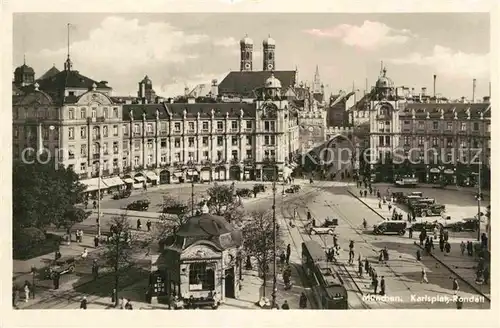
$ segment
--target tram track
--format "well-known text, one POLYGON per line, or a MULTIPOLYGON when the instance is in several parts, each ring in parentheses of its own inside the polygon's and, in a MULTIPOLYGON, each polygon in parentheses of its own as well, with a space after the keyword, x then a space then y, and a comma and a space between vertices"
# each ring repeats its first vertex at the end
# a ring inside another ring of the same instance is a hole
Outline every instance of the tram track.
MULTIPOLYGON (((307 240, 315 240, 305 231, 301 232, 300 229, 305 229, 305 225, 300 226, 297 224, 298 218, 300 222, 304 221, 298 211, 296 211, 296 216, 294 220, 294 227, 298 230, 301 242, 298 246, 291 230, 292 228, 287 222, 286 218, 290 217, 290 207, 284 208, 285 201, 284 198, 280 207, 280 212, 287 228, 287 230, 297 251, 301 250, 303 242, 307 240)), ((342 280, 344 284, 348 283, 356 296, 360 301, 361 306, 365 309, 370 309, 369 305, 362 299, 363 292, 349 271, 345 266, 345 264, 339 263, 333 263, 334 266, 341 270, 334 270, 338 277, 342 280), (348 282, 344 281, 346 276, 348 278, 348 282), (341 275, 339 271, 343 271, 341 275)), ((315 185, 310 191, 300 194, 301 198, 305 198, 321 192, 320 188, 315 185)), ((301 279, 303 284, 305 283, 309 285, 309 281, 301 265, 297 268, 301 273, 301 279)), ((328 248, 327 241, 321 236, 317 236, 321 242, 322 249, 328 248)), ((304 203, 303 207, 310 211, 312 210, 304 203)), ((308 299, 311 304, 311 299, 308 295, 308 299)), ((351 304, 348 308, 352 309, 351 304)))

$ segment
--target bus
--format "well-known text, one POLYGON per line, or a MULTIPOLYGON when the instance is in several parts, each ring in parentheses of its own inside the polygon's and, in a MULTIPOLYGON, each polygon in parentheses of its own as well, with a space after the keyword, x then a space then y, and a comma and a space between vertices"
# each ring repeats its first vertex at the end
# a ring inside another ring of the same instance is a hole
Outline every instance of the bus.
POLYGON ((321 309, 348 309, 348 300, 347 291, 342 280, 334 270, 330 266, 326 259, 326 255, 324 250, 316 241, 310 240, 302 243, 302 265, 305 273, 310 283, 318 304, 321 309))

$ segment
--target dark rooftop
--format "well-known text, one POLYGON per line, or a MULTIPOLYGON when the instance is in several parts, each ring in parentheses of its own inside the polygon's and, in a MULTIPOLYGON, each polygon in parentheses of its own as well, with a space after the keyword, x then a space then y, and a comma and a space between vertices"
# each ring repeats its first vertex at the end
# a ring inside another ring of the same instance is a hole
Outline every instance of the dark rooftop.
POLYGON ((283 91, 295 85, 295 71, 246 71, 242 72, 238 71, 233 71, 228 74, 221 82, 218 87, 219 95, 235 95, 244 97, 253 98, 255 90, 264 86, 266 80, 273 74, 281 83, 283 91))

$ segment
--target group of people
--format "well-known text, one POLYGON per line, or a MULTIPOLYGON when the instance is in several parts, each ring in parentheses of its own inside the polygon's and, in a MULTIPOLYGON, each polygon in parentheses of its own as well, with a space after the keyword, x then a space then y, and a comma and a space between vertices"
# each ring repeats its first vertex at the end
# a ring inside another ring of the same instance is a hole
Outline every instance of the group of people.
MULTIPOLYGON (((152 222, 149 218, 146 223, 147 231, 149 232, 151 231, 152 223, 152 222)), ((141 230, 142 228, 142 223, 140 219, 137 219, 137 223, 136 224, 137 230, 141 230)))

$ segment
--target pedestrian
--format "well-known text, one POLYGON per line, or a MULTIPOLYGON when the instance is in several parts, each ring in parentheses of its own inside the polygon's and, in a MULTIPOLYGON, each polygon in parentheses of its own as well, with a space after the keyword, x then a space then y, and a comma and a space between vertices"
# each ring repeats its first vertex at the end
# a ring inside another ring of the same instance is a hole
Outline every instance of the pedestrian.
POLYGON ((359 277, 363 277, 363 262, 360 260, 358 264, 358 271, 359 277))
MULTIPOLYGON (((121 298, 120 296, 120 301, 119 303, 120 309, 124 309, 125 307, 125 300, 123 296, 121 298)), ((114 291, 116 291, 115 288, 114 291)), ((113 303, 114 305, 114 302, 113 303)))
POLYGON ((433 231, 433 235, 434 239, 437 239, 438 237, 438 229, 436 226, 433 231))
POLYGON ((465 245, 464 241, 461 241, 460 248, 462 257, 464 255, 466 246, 465 245))
POLYGON ((365 189, 363 193, 365 198, 367 197, 367 193, 368 193, 366 189, 365 189))
POLYGON ((378 208, 381 209, 382 208, 382 204, 380 200, 378 203, 378 208))
POLYGON ((482 233, 480 240, 481 238, 481 248, 486 249, 487 249, 488 245, 488 238, 486 234, 487 233, 482 233))
POLYGON ((388 205, 388 210, 391 211, 392 206, 390 202, 388 205))
POLYGON ((444 237, 444 241, 447 242, 449 239, 449 234, 448 230, 444 230, 444 234, 443 232, 444 237))
POLYGON ((443 252, 444 250, 444 243, 445 243, 443 238, 440 237, 439 244, 440 251, 443 252))
POLYGON ((53 277, 53 285, 55 290, 59 289, 60 281, 60 274, 57 272, 56 272, 53 277))
POLYGON ((148 232, 152 231, 151 230, 152 223, 150 219, 149 218, 146 224, 148 232))
POLYGON ((132 310, 133 310, 133 307, 131 302, 130 299, 127 299, 125 306, 125 309, 132 310))
POLYGON ((25 283, 24 288, 25 298, 25 302, 28 302, 30 298, 30 290, 29 283, 25 283))
POLYGON ((75 238, 76 242, 79 242, 79 230, 77 230, 79 229, 75 230, 75 238))
POLYGON ((385 281, 384 276, 382 276, 380 282, 380 295, 385 295, 385 281))
POLYGON ((489 275, 490 273, 488 267, 485 267, 483 271, 483 284, 488 285, 489 281, 489 275))
POLYGON ((359 193, 360 193, 360 197, 363 197, 363 190, 360 190, 359 193))
POLYGON ((299 305, 300 309, 304 309, 307 308, 307 298, 304 292, 302 292, 300 297, 299 300, 299 305))
POLYGON ((287 300, 285 300, 281 308, 285 310, 289 310, 290 308, 288 302, 287 304, 287 300))
POLYGON ((316 227, 316 222, 314 218, 312 220, 312 227, 316 227))
POLYGON ((291 252, 291 246, 292 245, 288 244, 286 250, 286 264, 290 264, 289 263, 291 252))
POLYGON ((99 244, 99 236, 96 235, 94 238, 94 244, 95 248, 98 248, 99 244))
POLYGON ((56 250, 55 253, 55 261, 59 260, 62 256, 59 250, 56 250))
POLYGON ((80 304, 80 309, 86 310, 87 308, 87 300, 86 296, 84 296, 81 301, 80 304))
POLYGON ((449 254, 451 250, 451 246, 449 242, 446 241, 444 247, 447 254, 449 254))
POLYGON ((97 203, 95 199, 93 202, 93 209, 97 209, 97 203))
POLYGON ((455 278, 453 278, 453 284, 452 288, 453 288, 454 295, 458 295, 457 294, 459 290, 459 287, 458 280, 455 278))
POLYGON ((378 286, 378 279, 376 275, 375 274, 374 272, 374 276, 372 281, 372 285, 374 290, 374 294, 377 294, 378 286))
POLYGON ((413 229, 411 225, 408 230, 409 234, 409 238, 412 239, 413 237, 413 229))
POLYGON ((377 190, 377 198, 380 199, 381 198, 381 194, 379 190, 377 190))
POLYGON ((473 245, 471 241, 467 241, 467 246, 466 246, 468 254, 468 256, 473 256, 473 245))
POLYGON ((97 259, 94 259, 93 262, 92 267, 92 271, 94 278, 94 280, 97 280, 98 276, 98 272, 99 268, 98 266, 97 259))
POLYGON ((367 257, 366 259, 365 257, 364 265, 365 271, 368 273, 370 273, 369 267, 370 269, 370 264, 367 257))
POLYGON ((423 282, 427 283, 429 282, 427 277, 427 273, 425 269, 426 268, 422 268, 421 273, 421 279, 420 283, 425 283, 423 282))
POLYGON ((137 230, 141 230, 141 228, 142 224, 140 219, 137 219, 137 230))
POLYGON ((421 254, 420 250, 417 250, 416 255, 417 261, 421 261, 421 254))
POLYGON ((457 309, 462 309, 463 307, 463 302, 461 297, 457 295, 456 305, 457 309))

